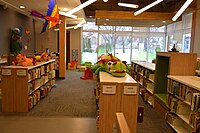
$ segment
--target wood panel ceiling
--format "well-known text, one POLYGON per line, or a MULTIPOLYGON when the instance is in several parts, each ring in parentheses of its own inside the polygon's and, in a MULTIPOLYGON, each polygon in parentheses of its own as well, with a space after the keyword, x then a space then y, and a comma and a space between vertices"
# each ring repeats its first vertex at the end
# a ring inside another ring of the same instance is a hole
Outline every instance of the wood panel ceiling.
MULTIPOLYGON (((121 25, 141 27, 152 26, 152 25, 156 26, 160 26, 172 23, 171 19, 184 3, 187 0, 165 0, 157 5, 145 11, 150 13, 149 16, 141 17, 138 20, 139 15, 135 17, 132 13, 142 8, 155 1, 156 0, 108 0, 108 2, 103 2, 103 0, 97 0, 97 1, 90 5, 84 8, 84 11, 87 18, 92 17, 96 19, 96 24, 99 25, 121 25), (124 7, 121 7, 116 4, 120 2, 131 4, 138 4, 140 8, 136 9, 124 7), (148 17, 150 17, 154 14, 151 14, 150 12, 156 12, 160 13, 159 15, 159 19, 151 18, 153 19, 148 19, 148 17), (169 17, 169 14, 171 14, 170 18, 166 18, 165 14, 167 13, 169 17), (129 19, 125 18, 128 13, 129 15, 129 19), (164 16, 161 19, 160 16, 164 16), (107 22, 106 19, 110 19, 107 22), (165 21, 165 23, 162 22, 165 21), (120 12, 121 14, 118 13, 120 12)), ((187 9, 187 11, 191 11, 196 10, 197 0, 194 0, 191 4, 187 9)), ((81 4, 82 3, 88 0, 81 0, 81 4)), ((178 19, 181 20, 181 17, 178 19)))
MULTIPOLYGON (((93 18, 99 18, 95 20, 97 25, 102 25, 106 23, 108 24, 106 25, 123 25, 142 26, 149 26, 153 25, 158 26, 164 25, 162 22, 164 20, 167 22, 165 24, 171 23, 173 21, 166 19, 162 18, 164 19, 155 20, 156 19, 150 20, 146 20, 143 18, 139 19, 139 20, 135 17, 133 17, 133 12, 155 1, 156 0, 108 0, 108 2, 103 2, 103 0, 97 0, 97 1, 74 14, 78 16, 78 19, 74 19, 68 18, 67 20, 67 24, 72 25, 74 25, 78 23, 83 19, 81 18, 88 18, 93 15, 93 18), (140 8, 136 9, 128 8, 124 7, 121 7, 116 4, 120 2, 132 4, 138 4, 140 8), (119 12, 123 12, 126 14, 132 14, 131 18, 129 15, 129 19, 125 19, 122 14, 122 16, 118 15, 119 12), (109 18, 109 22, 108 22, 104 19, 109 18), (101 12, 102 13, 100 14, 96 14, 97 12, 101 12), (110 16, 114 16, 115 18, 110 17, 110 16), (108 14, 108 11, 110 13, 112 14, 108 14), (99 16, 97 15, 101 15, 101 17, 99 16), (103 11, 104 14, 102 14, 103 11)), ((17 0, 0 0, 0 4, 10 7, 11 7, 22 13, 29 15, 29 10, 34 9, 44 14, 46 13, 48 5, 49 0, 17 0), (17 9, 20 5, 24 5, 27 7, 21 12, 21 11, 17 9)), ((164 1, 146 11, 147 12, 171 13, 171 16, 181 7, 186 0, 164 0, 164 1)), ((67 8, 69 10, 88 0, 56 0, 57 3, 60 10, 64 10, 62 9, 67 8)), ((197 0, 194 0, 187 10, 196 10, 197 0)))

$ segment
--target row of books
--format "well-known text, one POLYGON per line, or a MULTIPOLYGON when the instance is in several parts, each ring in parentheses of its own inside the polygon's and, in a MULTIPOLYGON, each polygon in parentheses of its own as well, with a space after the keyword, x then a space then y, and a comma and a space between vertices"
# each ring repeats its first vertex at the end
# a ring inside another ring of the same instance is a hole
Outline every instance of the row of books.
POLYGON ((192 111, 199 112, 200 114, 200 93, 193 93, 192 101, 191 108, 192 111))
POLYGON ((195 90, 185 85, 173 80, 169 79, 168 80, 168 92, 169 92, 174 95, 181 99, 182 100, 184 100, 191 104, 192 104, 192 101, 193 93, 197 92, 195 90))
POLYGON ((153 73, 149 70, 140 66, 136 64, 134 66, 134 72, 135 72, 139 73, 147 79, 149 79, 149 78, 153 73))
POLYGON ((94 90, 94 94, 96 98, 96 106, 98 110, 99 108, 99 99, 100 93, 100 89, 99 85, 96 85, 95 89, 94 90))
POLYGON ((43 86, 51 86, 51 88, 54 84, 55 86, 55 79, 50 79, 46 74, 44 77, 43 75, 40 79, 34 80, 28 83, 28 94, 30 94, 36 90, 43 86))
POLYGON ((48 73, 50 71, 54 70, 54 63, 50 63, 50 64, 45 65, 32 69, 28 71, 28 79, 29 81, 39 78, 46 73, 48 73))
POLYGON ((40 99, 44 97, 51 91, 52 87, 49 85, 45 85, 47 86, 42 86, 41 88, 37 90, 33 93, 30 95, 29 94, 28 101, 28 106, 29 110, 33 108, 40 100, 40 99))

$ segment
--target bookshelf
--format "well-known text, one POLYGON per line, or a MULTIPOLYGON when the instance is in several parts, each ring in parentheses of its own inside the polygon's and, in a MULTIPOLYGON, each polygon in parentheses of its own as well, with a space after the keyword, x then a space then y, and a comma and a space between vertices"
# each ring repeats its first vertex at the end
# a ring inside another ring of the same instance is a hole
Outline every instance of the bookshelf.
POLYGON ((193 53, 188 53, 170 52, 157 52, 156 55, 156 61, 155 74, 155 78, 154 83, 155 81, 154 88, 154 104, 155 110, 162 115, 164 119, 166 114, 169 110, 169 109, 167 105, 167 75, 175 75, 190 76, 194 76, 195 74, 196 66, 197 54, 193 53))
POLYGON ((101 133, 113 133, 113 126, 118 124, 117 123, 116 113, 123 113, 126 120, 131 133, 136 133, 137 123, 138 102, 138 83, 128 74, 127 73, 125 77, 113 77, 112 75, 105 72, 100 72, 99 76, 100 82, 99 81, 100 85, 99 106, 99 121, 98 132, 101 133))
POLYGON ((138 83, 139 81, 139 93, 143 98, 145 102, 146 100, 148 104, 149 103, 153 108, 154 106, 154 96, 153 98, 154 92, 154 83, 155 69, 155 65, 154 63, 150 63, 145 61, 132 61, 131 64, 132 70, 133 68, 132 76, 138 83))
MULTIPOLYGON (((7 58, 0 58, 0 84, 1 82, 1 66, 3 66, 7 65, 7 58)), ((1 89, 3 88, 0 88, 0 100, 1 98, 1 89)))
POLYGON ((2 78, 1 87, 3 87, 2 92, 2 112, 27 112, 31 109, 39 102, 41 98, 45 97, 55 84, 55 60, 48 60, 50 61, 42 62, 38 62, 38 64, 37 65, 24 67, 20 66, 2 66, 2 70, 1 75, 2 73, 2 78))
POLYGON ((168 124, 174 128, 178 133, 196 133, 200 132, 200 77, 194 76, 175 76, 169 75, 168 78, 168 94, 167 99, 168 97, 167 103, 170 109, 170 111, 167 115, 166 119, 168 124))
POLYGON ((197 57, 197 61, 196 70, 196 75, 199 76, 200 76, 200 57, 197 57))

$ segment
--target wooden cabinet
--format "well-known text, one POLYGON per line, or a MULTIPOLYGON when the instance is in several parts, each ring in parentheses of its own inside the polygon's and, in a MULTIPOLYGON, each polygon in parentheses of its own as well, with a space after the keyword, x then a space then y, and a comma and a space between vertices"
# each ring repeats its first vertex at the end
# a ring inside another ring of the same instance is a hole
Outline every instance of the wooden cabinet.
POLYGON ((196 66, 197 54, 193 53, 188 53, 170 52, 157 52, 156 55, 156 62, 155 81, 154 79, 155 84, 154 91, 155 105, 155 109, 164 117, 168 110, 167 107, 167 75, 177 75, 194 76, 195 74, 196 66))
POLYGON ((168 78, 168 98, 167 103, 170 109, 170 111, 167 115, 166 119, 169 124, 173 128, 179 133, 194 133, 192 132, 199 133, 200 131, 200 77, 192 76, 173 76, 169 75, 168 78))
POLYGON ((128 124, 129 130, 130 128, 131 133, 136 133, 137 124, 137 120, 138 100, 138 85, 136 81, 129 75, 127 73, 125 77, 114 77, 111 75, 105 72, 100 72, 99 76, 100 78, 100 86, 99 107, 99 133, 113 133, 113 129, 116 125, 117 124, 116 113, 121 111, 124 115, 128 124))
POLYGON ((55 72, 54 67, 55 69, 55 63, 54 65, 55 60, 49 60, 51 61, 43 62, 39 62, 37 65, 33 66, 21 67, 23 66, 3 66, 2 69, 2 80, 1 84, 2 92, 2 112, 27 112, 34 106, 39 102, 40 98, 41 98, 48 94, 48 93, 54 85, 55 83, 55 72))
POLYGON ((145 102, 146 100, 148 104, 149 103, 153 108, 154 106, 154 96, 153 98, 154 92, 154 81, 155 69, 155 65, 154 63, 150 63, 145 61, 132 61, 131 65, 133 73, 132 71, 132 76, 138 83, 139 81, 139 93, 143 98, 145 102))

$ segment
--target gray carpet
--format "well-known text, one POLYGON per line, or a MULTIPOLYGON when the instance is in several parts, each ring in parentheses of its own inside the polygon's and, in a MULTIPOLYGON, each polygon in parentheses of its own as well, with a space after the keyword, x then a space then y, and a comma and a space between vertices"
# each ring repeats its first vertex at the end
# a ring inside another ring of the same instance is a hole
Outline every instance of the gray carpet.
POLYGON ((85 73, 81 72, 77 72, 77 70, 68 70, 66 75, 66 79, 56 81, 57 86, 49 93, 48 97, 44 98, 41 102, 39 102, 37 106, 34 107, 28 114, 28 115, 35 116, 63 116, 82 117, 96 117, 96 108, 94 92, 95 84, 96 82, 93 80, 83 80, 79 78, 85 73))
POLYGON ((80 117, 91 117, 96 118, 96 103, 94 93, 94 89, 96 84, 96 80, 83 80, 79 78, 85 74, 82 72, 78 72, 78 70, 67 70, 66 79, 57 79, 56 82, 56 87, 52 89, 52 91, 35 106, 30 112, 26 113, 0 113, 0 115, 11 115, 32 116, 61 116, 80 117))

